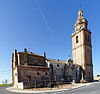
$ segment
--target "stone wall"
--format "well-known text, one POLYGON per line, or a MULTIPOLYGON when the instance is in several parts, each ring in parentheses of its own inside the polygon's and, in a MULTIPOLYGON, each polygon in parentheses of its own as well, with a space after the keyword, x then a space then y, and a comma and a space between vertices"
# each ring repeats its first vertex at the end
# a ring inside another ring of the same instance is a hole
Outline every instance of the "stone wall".
POLYGON ((25 66, 18 66, 18 82, 29 82, 35 80, 49 80, 49 68, 43 67, 39 67, 25 66))
MULTIPOLYGON (((65 80, 63 78, 64 72, 64 68, 65 64, 53 64, 51 65, 53 69, 53 71, 52 69, 53 75, 54 80, 58 81, 65 80)), ((51 68, 50 67, 50 69, 51 69, 51 68)))
POLYGON ((80 82, 81 78, 81 73, 82 71, 80 66, 73 64, 73 61, 70 59, 69 58, 66 62, 62 62, 58 61, 50 60, 47 61, 48 65, 48 66, 50 69, 50 80, 58 81, 62 81, 71 82, 74 80, 77 82, 80 82))

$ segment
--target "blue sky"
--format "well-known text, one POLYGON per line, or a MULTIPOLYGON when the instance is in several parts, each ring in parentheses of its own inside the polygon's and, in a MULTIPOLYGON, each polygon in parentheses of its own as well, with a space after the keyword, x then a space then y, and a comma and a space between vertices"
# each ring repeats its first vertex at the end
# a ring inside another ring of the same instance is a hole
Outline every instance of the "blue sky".
MULTIPOLYGON (((58 59, 65 60, 68 58, 68 54, 69 56, 70 54, 72 59, 72 42, 70 37, 71 35, 74 31, 74 25, 77 18, 79 7, 79 0, 30 0, 0 0, 0 82, 5 79, 8 79, 10 83, 12 78, 11 76, 12 74, 11 70, 12 66, 12 54, 16 48, 19 51, 23 51, 24 48, 27 48, 28 50, 41 55, 45 52, 46 52, 48 58, 58 59)), ((100 32, 100 1, 98 0, 82 0, 82 8, 84 12, 84 16, 88 21, 88 28, 90 29, 92 33, 93 59, 94 71, 94 75, 100 74, 100 66, 99 61, 100 55, 99 57, 100 49, 99 51, 100 41, 99 43, 100 37, 99 38, 100 32)))

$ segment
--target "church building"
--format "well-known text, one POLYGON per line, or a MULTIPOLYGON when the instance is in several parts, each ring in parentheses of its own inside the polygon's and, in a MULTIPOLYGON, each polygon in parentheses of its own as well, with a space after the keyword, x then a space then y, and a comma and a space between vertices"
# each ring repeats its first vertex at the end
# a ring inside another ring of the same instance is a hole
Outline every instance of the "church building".
POLYGON ((72 39, 72 49, 73 59, 72 61, 69 57, 66 61, 64 61, 57 59, 50 59, 46 58, 46 53, 43 54, 43 56, 35 54, 35 53, 27 51, 26 47, 24 50, 24 52, 17 52, 17 50, 16 49, 12 55, 12 79, 13 85, 19 88, 23 89, 27 88, 42 87, 47 87, 50 82, 54 82, 54 84, 57 82, 62 82, 66 83, 70 82, 89 82, 93 81, 93 72, 92 55, 92 51, 91 36, 91 32, 88 28, 88 22, 83 16, 83 11, 80 9, 78 12, 78 18, 75 24, 74 28, 75 32, 73 33, 71 37, 72 39))

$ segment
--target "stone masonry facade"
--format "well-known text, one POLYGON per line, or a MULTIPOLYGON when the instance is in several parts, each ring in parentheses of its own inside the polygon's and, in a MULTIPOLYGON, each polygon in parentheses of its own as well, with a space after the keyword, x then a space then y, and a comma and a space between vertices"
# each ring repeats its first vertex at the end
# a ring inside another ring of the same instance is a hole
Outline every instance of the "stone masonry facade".
POLYGON ((73 64, 73 61, 70 59, 69 59, 65 61, 50 59, 48 59, 47 60, 45 52, 43 56, 38 55, 31 52, 28 52, 26 48, 25 47, 24 52, 17 52, 17 50, 15 50, 12 56, 12 70, 13 84, 14 86, 22 89, 27 88, 34 88, 36 83, 36 82, 40 84, 42 83, 40 82, 46 82, 46 87, 48 84, 48 83, 52 81, 53 82, 80 82, 82 76, 81 74, 82 70, 81 66, 73 64))

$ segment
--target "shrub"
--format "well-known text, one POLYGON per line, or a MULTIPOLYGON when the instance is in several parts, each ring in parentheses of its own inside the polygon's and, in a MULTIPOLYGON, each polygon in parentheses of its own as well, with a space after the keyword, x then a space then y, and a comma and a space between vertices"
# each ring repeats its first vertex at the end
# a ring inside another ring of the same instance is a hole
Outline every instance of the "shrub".
POLYGON ((41 83, 37 84, 38 89, 39 88, 42 88, 43 87, 43 83, 41 83))
POLYGON ((54 87, 54 83, 50 82, 49 82, 47 86, 49 88, 53 88, 54 87))

